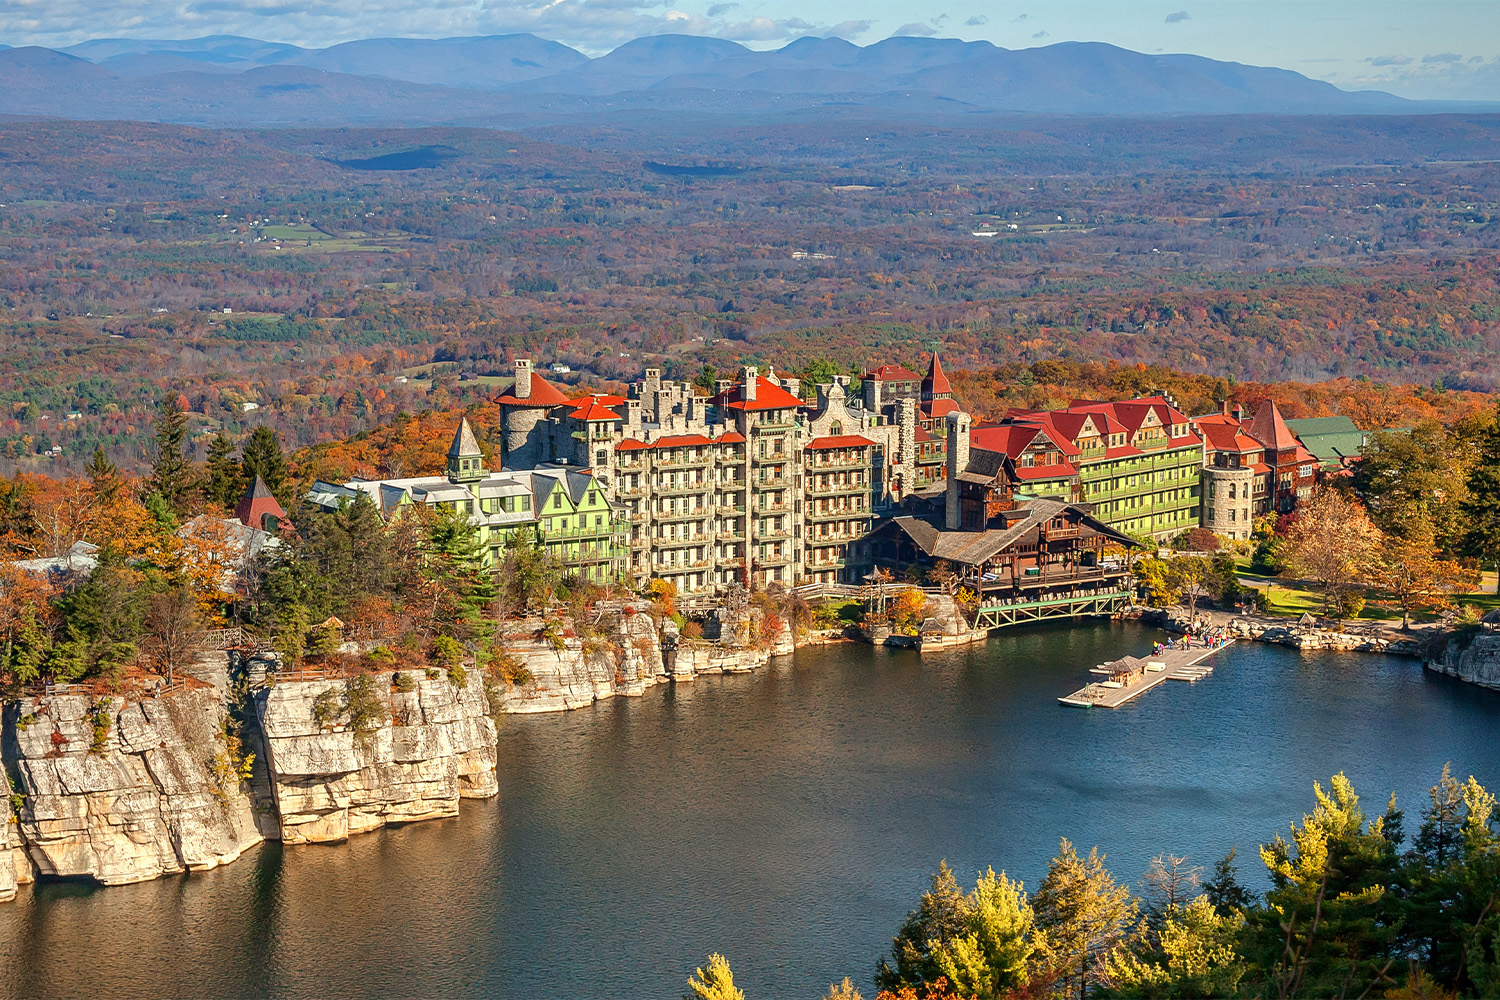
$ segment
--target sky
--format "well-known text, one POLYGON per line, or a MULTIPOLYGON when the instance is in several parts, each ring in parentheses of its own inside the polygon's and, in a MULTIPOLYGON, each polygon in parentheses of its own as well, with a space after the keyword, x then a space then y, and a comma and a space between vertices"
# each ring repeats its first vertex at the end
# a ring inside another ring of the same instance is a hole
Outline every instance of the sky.
POLYGON ((1164 0, 772 0, 197 0, 0 0, 0 43, 59 48, 93 38, 124 37, 174 39, 229 33, 317 48, 358 38, 400 36, 429 37, 528 32, 598 55, 632 38, 667 32, 718 36, 758 48, 773 48, 805 35, 837 35, 862 45, 895 35, 923 35, 988 41, 1010 49, 1072 41, 1101 41, 1148 53, 1186 52, 1223 60, 1287 68, 1347 89, 1378 89, 1413 98, 1500 101, 1500 0, 1164 0))

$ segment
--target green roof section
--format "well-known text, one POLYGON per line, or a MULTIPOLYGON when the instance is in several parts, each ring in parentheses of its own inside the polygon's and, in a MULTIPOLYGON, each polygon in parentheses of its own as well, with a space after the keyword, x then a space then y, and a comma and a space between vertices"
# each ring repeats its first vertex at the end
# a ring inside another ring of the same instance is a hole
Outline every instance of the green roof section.
POLYGON ((1345 416, 1294 419, 1285 421, 1286 425, 1323 466, 1339 466, 1345 458, 1359 458, 1368 442, 1368 433, 1358 429, 1351 419, 1345 416))

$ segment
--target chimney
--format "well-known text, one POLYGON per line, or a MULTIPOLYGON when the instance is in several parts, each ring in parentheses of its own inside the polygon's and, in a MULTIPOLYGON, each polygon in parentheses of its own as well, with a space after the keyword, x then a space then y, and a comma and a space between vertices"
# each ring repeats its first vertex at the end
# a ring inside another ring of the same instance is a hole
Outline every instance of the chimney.
POLYGON ((531 395, 532 383, 532 363, 530 359, 519 359, 514 361, 515 381, 512 394, 518 399, 529 399, 531 395))
POLYGON ((642 419, 642 401, 636 397, 626 400, 626 427, 631 430, 637 430, 641 427, 642 419))
POLYGON ((746 402, 752 402, 756 400, 757 396, 758 369, 754 366, 745 366, 743 370, 743 384, 742 399, 746 402))
POLYGON ((718 379, 715 384, 715 395, 721 395, 733 389, 735 382, 731 379, 718 379))
POLYGON ((1228 417, 1230 413, 1230 405, 1227 399, 1221 403, 1221 414, 1228 417))
POLYGON ((653 393, 660 389, 661 373, 661 368, 645 368, 645 391, 648 393, 653 393))
POLYGON ((953 411, 946 416, 947 430, 946 448, 947 468, 947 487, 945 508, 945 527, 949 530, 958 530, 961 526, 961 505, 959 473, 966 469, 969 457, 969 437, 971 417, 962 411, 953 411))

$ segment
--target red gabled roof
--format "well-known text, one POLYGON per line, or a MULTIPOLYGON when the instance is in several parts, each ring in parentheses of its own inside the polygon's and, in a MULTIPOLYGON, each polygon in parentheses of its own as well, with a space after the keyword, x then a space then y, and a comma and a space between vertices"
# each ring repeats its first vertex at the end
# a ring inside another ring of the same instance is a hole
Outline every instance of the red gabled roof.
POLYGON ((1077 475, 1077 469, 1069 463, 1060 463, 1048 466, 1034 466, 1026 467, 1016 466, 1014 470, 1017 478, 1021 480, 1039 480, 1060 478, 1077 475))
POLYGON ((651 446, 639 440, 627 438, 619 442, 615 447, 615 451, 628 451, 648 449, 651 446))
POLYGON ((875 444, 871 440, 859 435, 835 435, 813 438, 805 448, 809 450, 819 450, 849 447, 865 447, 875 444))
POLYGON ((626 398, 615 394, 598 393, 596 394, 586 394, 572 398, 568 401, 578 407, 586 406, 590 401, 597 402, 608 407, 622 406, 626 404, 626 398))
POLYGON ((714 405, 730 409, 754 411, 797 408, 802 406, 803 402, 800 398, 789 393, 773 382, 762 376, 756 376, 756 399, 746 402, 743 397, 743 385, 736 385, 712 398, 714 405))
POLYGON ((1014 459, 1036 437, 1040 429, 1034 425, 1016 424, 1008 424, 975 428, 970 431, 970 447, 993 452, 1007 454, 1014 459))
POLYGON ((665 436, 656 440, 651 446, 657 448, 665 448, 681 446, 704 445, 713 443, 710 439, 702 435, 694 434, 665 436))
POLYGON ((934 350, 928 372, 922 383, 922 393, 927 394, 951 394, 952 390, 950 382, 942 370, 938 354, 934 350))
POLYGON ((1210 449, 1217 451, 1243 453, 1259 451, 1264 447, 1261 443, 1245 433, 1239 421, 1230 416, 1221 414, 1211 414, 1194 420, 1193 425, 1210 449))
POLYGON ((715 439, 716 443, 723 444, 742 444, 746 442, 745 436, 735 431, 730 431, 715 439))
POLYGON ((530 395, 523 400, 514 396, 514 385, 494 401, 500 404, 508 406, 547 408, 568 404, 570 401, 566 395, 540 375, 532 373, 530 395))
POLYGON ((934 436, 929 432, 919 423, 914 430, 914 443, 926 443, 934 440, 934 436))
POLYGON ((1286 425, 1274 401, 1265 399, 1257 409, 1249 429, 1250 434, 1270 448, 1276 450, 1293 450, 1300 446, 1300 442, 1286 425))
POLYGON ((886 364, 865 373, 862 378, 879 381, 917 381, 922 378, 916 373, 899 364, 886 364))
POLYGON ((569 414, 570 418, 586 421, 617 421, 623 419, 619 414, 598 400, 591 398, 587 403, 569 414))

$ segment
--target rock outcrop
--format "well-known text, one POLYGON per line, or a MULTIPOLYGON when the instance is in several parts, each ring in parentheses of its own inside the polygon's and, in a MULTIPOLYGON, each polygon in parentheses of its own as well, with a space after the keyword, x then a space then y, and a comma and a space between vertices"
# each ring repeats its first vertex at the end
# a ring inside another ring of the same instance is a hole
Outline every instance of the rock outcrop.
MULTIPOLYGON (((1413 656, 1419 655, 1419 642, 1414 639, 1395 636, 1383 630, 1335 631, 1301 626, 1289 620, 1236 617, 1226 620, 1216 620, 1231 636, 1307 650, 1324 650, 1374 652, 1413 656)), ((1140 615, 1142 622, 1158 626, 1181 634, 1192 625, 1195 632, 1201 630, 1202 620, 1195 626, 1187 615, 1153 610, 1140 615)))
POLYGON ((288 843, 334 842, 381 826, 457 815, 460 798, 489 798, 499 793, 496 775, 496 733, 481 675, 472 669, 459 685, 445 673, 421 670, 368 675, 368 692, 379 704, 381 718, 351 719, 349 711, 319 714, 319 697, 330 691, 324 705, 334 705, 349 690, 343 680, 278 681, 258 693, 255 701, 282 840, 288 843))
POLYGON ((40 875, 89 876, 105 884, 125 884, 179 872, 209 869, 233 860, 261 839, 225 735, 225 710, 214 689, 181 687, 163 696, 131 702, 71 693, 24 699, 6 708, 5 757, 14 765, 24 797, 17 827, 30 862, 40 875))
POLYGON ((8 794, 0 806, 0 818, 4 824, 3 832, 0 836, 0 903, 12 901, 15 897, 18 884, 32 881, 32 869, 20 836, 19 821, 12 808, 10 796, 8 794))
POLYGON ((604 698, 642 695, 646 689, 666 678, 662 648, 653 620, 646 614, 624 613, 610 616, 601 634, 585 638, 569 622, 548 623, 539 618, 514 623, 501 643, 502 650, 530 676, 523 682, 507 686, 501 700, 505 713, 524 714, 569 710, 582 707, 604 698))
POLYGON ((1478 686, 1500 690, 1500 634, 1471 627, 1438 634, 1427 643, 1424 652, 1424 665, 1433 671, 1455 677, 1478 686))

